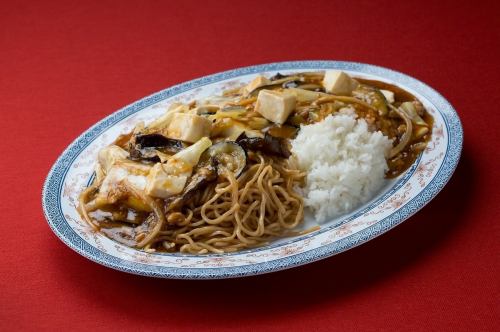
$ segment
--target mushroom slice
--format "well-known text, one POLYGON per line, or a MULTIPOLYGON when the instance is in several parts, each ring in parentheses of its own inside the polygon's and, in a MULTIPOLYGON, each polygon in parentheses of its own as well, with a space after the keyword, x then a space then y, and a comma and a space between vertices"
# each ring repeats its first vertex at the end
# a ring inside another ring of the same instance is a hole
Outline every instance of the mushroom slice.
POLYGON ((132 140, 130 144, 130 160, 144 160, 157 162, 160 161, 157 151, 158 151, 164 154, 172 155, 180 151, 185 148, 184 143, 178 140, 168 138, 160 134, 137 134, 132 140))

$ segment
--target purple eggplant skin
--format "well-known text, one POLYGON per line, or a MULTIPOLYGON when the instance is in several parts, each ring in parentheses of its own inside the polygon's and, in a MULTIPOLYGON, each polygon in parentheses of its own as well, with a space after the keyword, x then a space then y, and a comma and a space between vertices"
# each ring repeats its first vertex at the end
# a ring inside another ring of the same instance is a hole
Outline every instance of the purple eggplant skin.
POLYGON ((242 146, 245 150, 258 151, 268 154, 276 156, 285 158, 289 158, 291 154, 287 139, 285 139, 272 136, 267 133, 264 136, 264 138, 256 137, 247 137, 245 133, 243 133, 237 138, 236 142, 242 146))

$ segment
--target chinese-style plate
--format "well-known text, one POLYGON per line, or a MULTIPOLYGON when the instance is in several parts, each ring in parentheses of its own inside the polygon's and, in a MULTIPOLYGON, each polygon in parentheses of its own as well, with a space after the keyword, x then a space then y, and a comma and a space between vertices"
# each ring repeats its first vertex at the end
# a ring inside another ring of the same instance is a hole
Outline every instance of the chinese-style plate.
POLYGON ((362 244, 389 230, 404 221, 433 199, 449 180, 459 161, 463 139, 463 133, 459 117, 451 105, 437 92, 425 84, 409 76, 389 69, 361 63, 330 61, 298 61, 267 64, 241 68, 204 77, 171 87, 140 100, 114 113, 96 124, 76 139, 62 154, 54 164, 45 182, 42 199, 44 211, 50 227, 61 240, 71 248, 90 260, 121 271, 155 277, 187 279, 209 279, 247 276, 271 272, 298 266, 328 257, 362 244), (153 119, 164 111, 165 106, 173 102, 186 102, 205 96, 218 94, 224 89, 236 87, 248 82, 257 74, 273 75, 278 71, 282 73, 340 68, 354 76, 379 80, 397 85, 414 94, 435 118, 432 138, 424 152, 407 171, 395 179, 388 180, 386 186, 371 201, 354 211, 323 224, 320 230, 306 235, 278 240, 264 247, 227 254, 188 255, 184 254, 148 253, 123 246, 90 229, 76 211, 78 194, 91 180, 98 150, 112 142, 119 134, 130 131, 138 121, 153 119))

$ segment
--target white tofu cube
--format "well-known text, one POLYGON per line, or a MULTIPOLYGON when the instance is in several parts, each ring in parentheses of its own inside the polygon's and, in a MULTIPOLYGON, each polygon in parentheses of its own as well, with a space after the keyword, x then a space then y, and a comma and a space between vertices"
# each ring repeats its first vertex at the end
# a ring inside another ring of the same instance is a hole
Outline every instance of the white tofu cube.
POLYGON ((169 174, 163 169, 163 165, 160 163, 158 163, 153 166, 147 178, 147 182, 145 190, 147 194, 154 197, 165 198, 181 193, 188 179, 189 175, 173 175, 169 174))
POLYGON ((191 143, 197 142, 200 138, 210 136, 210 132, 212 127, 212 122, 208 119, 204 117, 194 114, 176 113, 173 116, 171 121, 167 128, 166 133, 164 131, 163 134, 167 137, 180 140, 191 143))
POLYGON ((279 124, 283 124, 287 119, 291 112, 295 109, 296 103, 296 96, 292 93, 285 91, 281 92, 268 90, 261 90, 258 95, 255 110, 259 113, 265 118, 270 121, 279 124))
POLYGON ((118 146, 114 145, 110 145, 100 150, 98 154, 98 161, 101 166, 104 173, 109 173, 108 172, 115 163, 116 161, 125 159, 129 156, 128 152, 118 146))
POLYGON ((249 93, 257 88, 271 83, 271 81, 267 78, 261 75, 260 75, 255 78, 248 84, 245 87, 244 86, 242 91, 244 95, 248 95, 249 93))
POLYGON ((351 95, 352 91, 357 87, 358 83, 349 76, 349 75, 342 71, 336 70, 326 70, 324 78, 322 82, 326 92, 338 95, 351 95))
POLYGON ((99 189, 98 198, 100 202, 114 203, 115 200, 120 197, 122 191, 119 187, 124 186, 130 186, 139 191, 144 191, 146 184, 146 178, 151 168, 150 166, 127 160, 120 161, 116 161, 109 169, 99 189))
POLYGON ((394 92, 387 90, 380 90, 380 91, 384 96, 386 98, 387 102, 391 104, 395 102, 394 92))

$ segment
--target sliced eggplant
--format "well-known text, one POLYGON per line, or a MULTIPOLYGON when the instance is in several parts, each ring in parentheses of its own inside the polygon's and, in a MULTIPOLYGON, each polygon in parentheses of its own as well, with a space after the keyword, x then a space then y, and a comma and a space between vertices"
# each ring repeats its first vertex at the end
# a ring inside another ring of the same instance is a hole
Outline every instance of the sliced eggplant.
POLYGON ((256 137, 247 137, 245 133, 242 133, 235 142, 239 143, 245 150, 259 151, 263 152, 267 154, 274 155, 285 158, 287 158, 291 155, 289 143, 288 143, 287 139, 282 138, 273 136, 267 133, 265 134, 264 138, 256 137))
POLYGON ((215 162, 212 158, 206 163, 199 163, 195 170, 193 175, 189 180, 183 191, 180 195, 172 197, 166 201, 167 211, 180 211, 184 205, 188 204, 191 200, 195 194, 197 192, 203 189, 210 183, 217 179, 217 167, 215 162))
POLYGON ((354 96, 366 102, 371 105, 377 109, 380 115, 385 116, 388 112, 388 103, 383 93, 379 89, 366 85, 360 84, 353 92, 354 96))
POLYGON ((400 105, 400 109, 410 118, 413 123, 413 124, 421 126, 428 126, 426 122, 422 119, 418 113, 416 105, 420 104, 423 109, 423 106, 419 103, 417 104, 413 102, 404 102, 400 105))
POLYGON ((219 175, 226 171, 230 171, 234 173, 237 178, 240 175, 246 166, 247 156, 245 149, 238 143, 230 141, 224 141, 213 145, 204 152, 200 158, 199 167, 215 163, 219 175))

